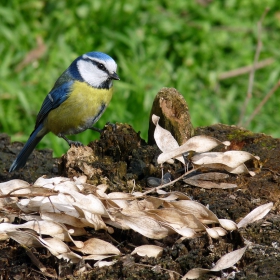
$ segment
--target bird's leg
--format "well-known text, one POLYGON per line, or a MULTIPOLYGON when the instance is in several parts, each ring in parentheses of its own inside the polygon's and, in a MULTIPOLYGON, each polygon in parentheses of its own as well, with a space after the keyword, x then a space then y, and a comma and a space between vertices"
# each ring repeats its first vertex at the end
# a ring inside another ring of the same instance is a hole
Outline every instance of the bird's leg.
POLYGON ((99 132, 101 135, 101 133, 103 130, 104 129, 100 129, 95 127, 91 127, 88 129, 92 129, 91 130, 99 132))
POLYGON ((72 146, 70 145, 73 145, 77 147, 78 146, 83 146, 83 145, 82 143, 77 141, 73 141, 69 139, 64 135, 62 134, 58 134, 58 137, 62 138, 67 142, 70 147, 72 146))
MULTIPOLYGON (((104 131, 105 127, 103 129, 99 129, 95 127, 91 127, 88 129, 92 129, 91 130, 99 132, 100 134, 104 131)), ((112 126, 114 132, 115 130, 116 132, 117 126, 118 125, 109 122, 107 122, 106 125, 107 127, 108 125, 112 126)))

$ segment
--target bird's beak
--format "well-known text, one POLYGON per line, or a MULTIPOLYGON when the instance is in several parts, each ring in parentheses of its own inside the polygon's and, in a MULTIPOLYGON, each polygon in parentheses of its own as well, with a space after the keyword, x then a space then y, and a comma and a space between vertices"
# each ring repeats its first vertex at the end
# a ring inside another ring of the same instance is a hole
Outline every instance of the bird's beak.
POLYGON ((114 71, 111 75, 110 73, 110 78, 116 80, 120 80, 120 79, 116 73, 114 71))

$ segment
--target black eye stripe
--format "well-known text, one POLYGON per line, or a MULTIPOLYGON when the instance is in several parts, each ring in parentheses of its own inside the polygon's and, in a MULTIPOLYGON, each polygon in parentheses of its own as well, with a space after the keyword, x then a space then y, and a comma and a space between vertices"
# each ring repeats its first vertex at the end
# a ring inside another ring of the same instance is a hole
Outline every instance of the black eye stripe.
POLYGON ((104 64, 98 61, 97 61, 87 58, 86 60, 92 63, 92 64, 97 66, 97 68, 107 73, 108 73, 108 71, 104 64))
POLYGON ((97 67, 101 70, 105 71, 106 69, 104 65, 105 64, 99 63, 97 63, 97 67))

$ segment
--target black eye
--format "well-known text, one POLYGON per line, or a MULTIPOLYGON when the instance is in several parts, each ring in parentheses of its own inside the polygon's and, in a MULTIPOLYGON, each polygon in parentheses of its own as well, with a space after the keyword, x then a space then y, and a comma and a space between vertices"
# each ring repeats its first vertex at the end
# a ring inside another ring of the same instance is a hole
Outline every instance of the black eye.
POLYGON ((97 66, 99 69, 104 71, 105 69, 105 68, 104 64, 100 63, 98 63, 97 66))

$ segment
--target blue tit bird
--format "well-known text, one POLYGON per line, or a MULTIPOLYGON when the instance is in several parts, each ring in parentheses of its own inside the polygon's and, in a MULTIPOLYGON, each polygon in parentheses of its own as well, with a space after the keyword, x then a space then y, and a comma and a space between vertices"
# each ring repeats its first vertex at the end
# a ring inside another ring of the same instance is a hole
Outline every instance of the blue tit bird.
POLYGON ((17 170, 24 167, 28 158, 36 146, 47 133, 51 132, 67 141, 69 145, 81 145, 81 143, 69 140, 65 135, 70 135, 79 133, 88 129, 94 129, 93 124, 97 122, 107 107, 112 97, 113 91, 113 80, 120 80, 116 73, 117 67, 116 63, 109 55, 99 52, 89 52, 75 59, 67 69, 58 79, 51 90, 46 97, 37 116, 35 127, 28 140, 10 167, 9 172, 17 170))

